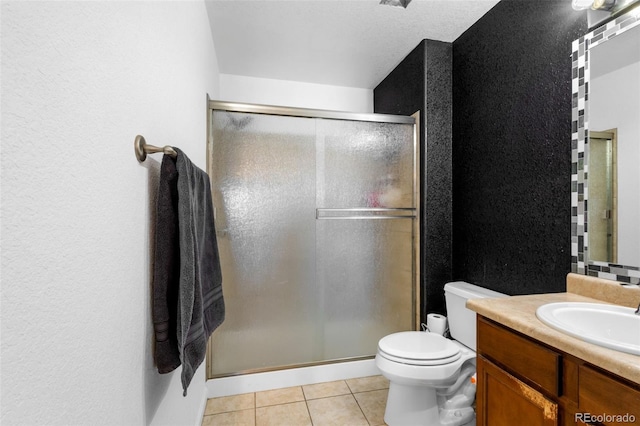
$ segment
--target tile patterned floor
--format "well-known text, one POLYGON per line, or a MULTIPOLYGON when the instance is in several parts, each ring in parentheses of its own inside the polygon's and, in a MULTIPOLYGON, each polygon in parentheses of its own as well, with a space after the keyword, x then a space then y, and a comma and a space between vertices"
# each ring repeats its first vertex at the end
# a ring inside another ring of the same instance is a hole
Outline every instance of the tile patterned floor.
POLYGON ((358 426, 376 426, 385 425, 383 419, 389 384, 388 380, 381 376, 367 377, 280 389, 209 399, 201 426, 245 425, 250 426, 335 426, 341 425, 358 426))

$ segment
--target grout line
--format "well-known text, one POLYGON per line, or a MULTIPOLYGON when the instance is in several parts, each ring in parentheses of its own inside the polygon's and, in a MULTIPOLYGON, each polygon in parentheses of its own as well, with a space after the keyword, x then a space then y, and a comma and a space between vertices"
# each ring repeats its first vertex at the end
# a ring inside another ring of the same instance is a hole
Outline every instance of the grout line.
POLYGON ((353 389, 351 389, 351 387, 346 379, 345 382, 347 386, 347 387, 353 395, 353 389))
POLYGON ((311 425, 313 426, 313 419, 311 415, 307 400, 305 398, 305 404, 311 425))
POLYGON ((352 396, 361 411, 362 414, 365 419, 370 426, 371 426, 371 423, 366 415, 359 402, 353 393, 352 392, 352 396))

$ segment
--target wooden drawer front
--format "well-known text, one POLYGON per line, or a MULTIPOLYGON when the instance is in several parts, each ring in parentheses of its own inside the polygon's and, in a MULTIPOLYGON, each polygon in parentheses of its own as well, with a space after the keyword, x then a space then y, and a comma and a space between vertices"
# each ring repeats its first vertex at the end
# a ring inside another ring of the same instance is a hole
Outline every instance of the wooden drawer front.
POLYGON ((558 426, 558 405, 543 395, 482 357, 478 355, 477 362, 478 383, 477 406, 477 421, 479 426, 512 426, 516 425, 541 426, 558 426))
POLYGON ((605 425, 640 425, 640 391, 582 364, 579 368, 579 399, 578 406, 580 412, 587 413, 594 416, 609 415, 600 422, 605 425), (627 417, 625 418, 617 418, 618 415, 627 417))
POLYGON ((524 338, 504 328, 495 325, 478 316, 478 353, 482 354, 507 368, 513 372, 517 372, 518 376, 530 381, 539 386, 553 396, 559 396, 560 368, 561 359, 560 355, 534 342, 524 338))

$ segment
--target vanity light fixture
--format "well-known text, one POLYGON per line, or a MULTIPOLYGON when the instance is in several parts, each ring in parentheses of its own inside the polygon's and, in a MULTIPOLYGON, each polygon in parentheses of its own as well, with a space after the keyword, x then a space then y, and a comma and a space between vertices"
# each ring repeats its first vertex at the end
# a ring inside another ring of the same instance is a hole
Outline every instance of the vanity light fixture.
POLYGON ((411 1, 412 0, 381 0, 379 4, 385 5, 396 6, 406 8, 411 1))
POLYGON ((572 6, 574 10, 582 10, 586 9, 601 10, 607 11, 612 9, 616 4, 616 0, 572 0, 572 6))

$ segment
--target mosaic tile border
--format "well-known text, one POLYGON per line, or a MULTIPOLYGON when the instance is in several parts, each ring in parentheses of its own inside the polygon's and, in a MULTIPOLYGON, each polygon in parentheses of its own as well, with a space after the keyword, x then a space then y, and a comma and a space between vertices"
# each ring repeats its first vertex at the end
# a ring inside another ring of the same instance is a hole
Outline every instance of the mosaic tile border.
POLYGON ((610 39, 630 29, 640 25, 640 7, 637 7, 627 13, 585 35, 572 43, 572 175, 571 179, 572 193, 571 199, 572 217, 572 237, 571 242, 572 272, 617 281, 634 285, 640 285, 640 267, 614 264, 604 262, 588 261, 588 222, 587 217, 588 193, 588 138, 589 84, 590 78, 589 61, 589 49, 610 39))

